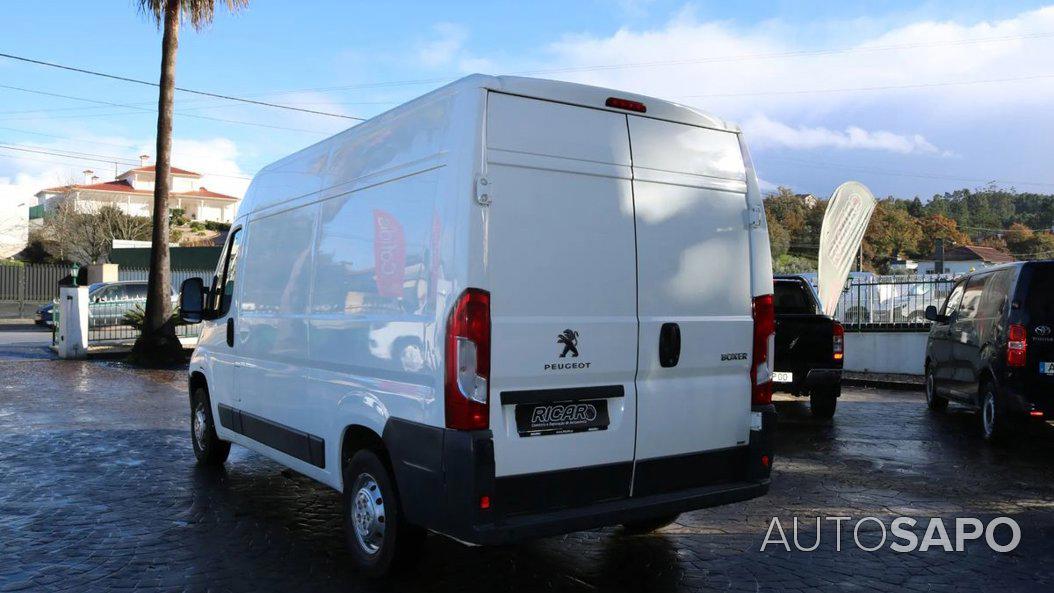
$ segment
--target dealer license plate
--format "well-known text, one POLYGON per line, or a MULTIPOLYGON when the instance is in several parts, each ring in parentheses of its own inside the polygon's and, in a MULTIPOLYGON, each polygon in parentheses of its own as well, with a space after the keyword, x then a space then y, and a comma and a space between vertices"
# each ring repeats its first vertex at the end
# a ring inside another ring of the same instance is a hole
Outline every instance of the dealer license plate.
POLYGON ((604 430, 609 426, 607 399, 556 403, 518 404, 515 411, 518 433, 522 437, 604 430))
POLYGON ((772 372, 773 382, 782 383, 789 383, 793 382, 793 372, 772 372))
POLYGON ((1054 375, 1054 362, 1040 362, 1040 373, 1046 375, 1054 375))

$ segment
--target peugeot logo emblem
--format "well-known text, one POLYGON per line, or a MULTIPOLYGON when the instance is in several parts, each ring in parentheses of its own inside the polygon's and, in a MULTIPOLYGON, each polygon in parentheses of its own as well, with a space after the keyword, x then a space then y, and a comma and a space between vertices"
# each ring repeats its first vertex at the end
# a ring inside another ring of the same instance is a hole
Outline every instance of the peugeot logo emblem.
POLYGON ((1035 326, 1034 331, 1035 335, 1043 337, 1050 336, 1051 334, 1051 328, 1045 325, 1035 326))

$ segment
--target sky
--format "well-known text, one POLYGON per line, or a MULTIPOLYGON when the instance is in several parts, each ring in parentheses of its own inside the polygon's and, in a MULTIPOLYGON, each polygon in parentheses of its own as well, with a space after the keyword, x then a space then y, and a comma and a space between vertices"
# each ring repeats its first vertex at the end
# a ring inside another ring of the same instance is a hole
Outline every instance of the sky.
MULTIPOLYGON (((184 27, 176 66, 179 86, 357 117, 370 117, 470 73, 529 75, 610 87, 683 103, 742 125, 763 189, 770 191, 781 185, 826 198, 844 180, 861 180, 878 196, 921 197, 993 183, 1023 191, 1054 194, 1054 6, 1035 2, 738 2, 642 0, 536 0, 532 2, 386 2, 257 0, 236 16, 219 9, 214 24, 200 33, 184 27)), ((137 163, 139 154, 154 155, 157 89, 0 58, 0 204, 31 203, 38 189, 82 180, 86 168, 105 180, 137 163)), ((5 3, 0 12, 0 52, 144 80, 158 79, 161 34, 130 0, 5 3)), ((177 93, 173 165, 205 173, 202 184, 211 190, 241 195, 254 173, 268 163, 355 124, 354 120, 290 111, 177 93)))

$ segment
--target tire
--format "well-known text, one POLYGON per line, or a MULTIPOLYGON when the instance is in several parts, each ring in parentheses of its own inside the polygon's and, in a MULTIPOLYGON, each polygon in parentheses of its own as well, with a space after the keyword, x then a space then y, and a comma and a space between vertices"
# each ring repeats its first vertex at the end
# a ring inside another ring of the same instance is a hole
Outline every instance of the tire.
POLYGON ((215 427, 209 396, 206 389, 200 387, 195 389, 191 404, 191 434, 194 452, 199 465, 210 467, 221 467, 227 459, 230 451, 231 443, 218 438, 215 427))
POLYGON ((680 514, 676 514, 640 521, 623 523, 623 535, 641 535, 650 533, 667 526, 675 522, 680 514))
POLYGON ((946 410, 949 402, 948 399, 938 395, 936 388, 936 381, 928 364, 925 370, 925 383, 924 388, 927 406, 929 410, 937 412, 946 410))
POLYGON ((358 570, 368 576, 377 578, 409 567, 422 556, 425 531, 404 521, 401 507, 390 472, 375 452, 368 450, 361 450, 354 455, 344 470, 344 490, 343 497, 345 538, 353 563, 358 570))
POLYGON ((986 441, 992 444, 1003 444, 1008 440, 1011 432, 1011 419, 1002 401, 995 389, 990 383, 984 383, 981 388, 981 423, 982 435, 986 441))
POLYGON ((813 417, 820 419, 831 419, 835 414, 837 403, 837 399, 840 394, 840 383, 839 385, 815 388, 810 391, 810 410, 813 417))

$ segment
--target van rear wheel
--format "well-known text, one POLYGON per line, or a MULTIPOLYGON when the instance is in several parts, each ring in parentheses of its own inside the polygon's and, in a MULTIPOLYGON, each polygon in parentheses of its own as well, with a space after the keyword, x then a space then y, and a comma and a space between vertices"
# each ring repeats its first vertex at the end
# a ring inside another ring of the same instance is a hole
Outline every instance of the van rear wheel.
POLYGON ((425 531, 419 527, 407 524, 403 519, 402 512, 391 475, 377 454, 369 450, 361 450, 354 455, 345 469, 343 501, 346 542, 355 566, 362 572, 372 577, 380 577, 408 566, 420 557, 425 539, 425 531))
POLYGON ((674 514, 641 521, 629 522, 623 524, 623 533, 627 535, 640 535, 647 534, 667 526, 675 522, 680 514, 674 514))
POLYGON ((993 385, 986 383, 981 387, 981 416, 982 434, 985 440, 993 444, 1002 444, 1008 439, 1011 428, 1007 410, 998 396, 993 385))
POLYGON ((194 452, 198 463, 203 466, 216 467, 222 466, 228 458, 231 446, 231 442, 222 440, 217 437, 208 391, 204 388, 200 387, 194 390, 191 405, 191 433, 194 452))

